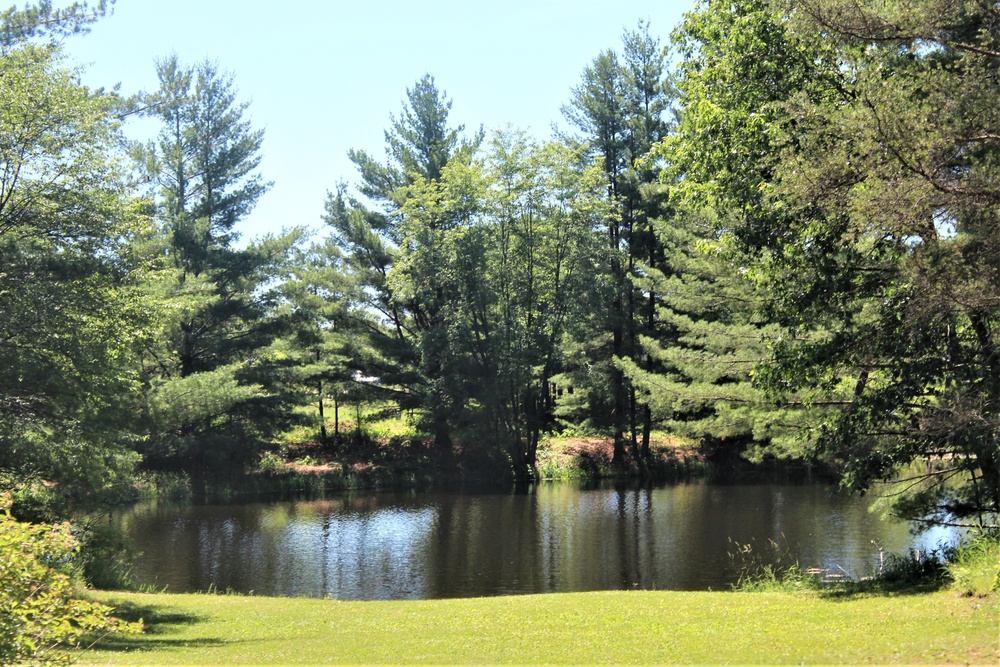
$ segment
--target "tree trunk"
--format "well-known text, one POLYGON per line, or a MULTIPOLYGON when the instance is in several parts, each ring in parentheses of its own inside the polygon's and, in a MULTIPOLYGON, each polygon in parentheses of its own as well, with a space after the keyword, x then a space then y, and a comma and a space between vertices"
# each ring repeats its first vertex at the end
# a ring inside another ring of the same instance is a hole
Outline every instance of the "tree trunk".
POLYGON ((322 380, 318 382, 318 408, 320 420, 320 432, 321 440, 325 443, 328 437, 325 418, 324 409, 323 391, 324 389, 322 380))
POLYGON ((356 426, 355 430, 356 434, 356 441, 359 445, 362 440, 362 419, 360 401, 356 405, 356 426))
POLYGON ((450 429, 446 419, 443 415, 435 414, 434 417, 433 428, 434 440, 435 446, 443 456, 447 459, 451 457, 453 448, 453 444, 450 435, 450 429))
POLYGON ((647 404, 643 406, 643 419, 642 442, 640 454, 641 461, 648 461, 651 455, 650 446, 650 442, 652 423, 652 414, 650 406, 647 404))

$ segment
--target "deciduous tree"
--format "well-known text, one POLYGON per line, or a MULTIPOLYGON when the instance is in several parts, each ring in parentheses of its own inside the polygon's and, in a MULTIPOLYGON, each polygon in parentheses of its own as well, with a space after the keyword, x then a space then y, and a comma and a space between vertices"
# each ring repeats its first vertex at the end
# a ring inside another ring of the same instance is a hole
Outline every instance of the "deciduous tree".
POLYGON ((131 346, 141 330, 142 313, 135 295, 127 243, 140 227, 139 205, 127 187, 127 171, 113 98, 79 85, 77 73, 63 62, 56 46, 18 42, 0 51, 0 295, 0 468, 22 479, 34 475, 60 483, 63 494, 107 489, 133 462, 127 451, 127 404, 137 379, 131 371, 131 346))

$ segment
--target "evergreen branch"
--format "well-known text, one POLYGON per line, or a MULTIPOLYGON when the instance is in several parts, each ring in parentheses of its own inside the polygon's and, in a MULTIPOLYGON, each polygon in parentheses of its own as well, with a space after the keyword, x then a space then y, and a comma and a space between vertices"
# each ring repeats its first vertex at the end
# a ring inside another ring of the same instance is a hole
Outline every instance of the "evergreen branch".
POLYGON ((953 42, 949 44, 957 49, 971 52, 995 58, 1000 58, 1000 52, 969 44, 953 42))
POLYGON ((781 407, 789 408, 796 407, 806 408, 815 407, 846 406, 852 406, 856 404, 856 400, 829 400, 825 401, 790 401, 782 403, 781 407))
MULTIPOLYGON (((920 476, 909 479, 905 481, 912 482, 904 488, 896 492, 883 494, 886 498, 903 496, 912 489, 920 485, 927 477, 920 476)), ((955 469, 948 475, 938 481, 938 485, 943 484, 953 477, 963 471, 955 469)))
POLYGON ((987 133, 979 135, 965 138, 962 140, 968 142, 972 142, 995 141, 1000 140, 1000 134, 987 133))
POLYGON ((950 468, 950 469, 938 471, 933 471, 910 477, 896 480, 890 483, 903 483, 913 481, 920 481, 935 476, 939 476, 951 473, 963 472, 963 469, 957 468, 950 468))
POLYGON ((1000 528, 1000 524, 975 524, 952 522, 921 518, 911 517, 893 513, 889 515, 905 521, 921 523, 929 525, 948 527, 974 529, 995 529, 1000 528))

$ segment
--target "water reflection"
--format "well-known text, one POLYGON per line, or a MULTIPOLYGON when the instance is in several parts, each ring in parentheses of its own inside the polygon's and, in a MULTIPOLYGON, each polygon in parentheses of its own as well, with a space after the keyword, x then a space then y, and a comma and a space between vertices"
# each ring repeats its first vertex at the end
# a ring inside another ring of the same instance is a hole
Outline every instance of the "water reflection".
POLYGON ((528 491, 480 495, 440 493, 368 494, 319 501, 174 508, 136 508, 120 518, 142 553, 136 572, 139 582, 179 592, 217 588, 268 595, 331 597, 342 599, 413 599, 632 588, 685 590, 726 589, 736 578, 732 542, 765 544, 769 538, 783 543, 804 566, 841 568, 857 576, 870 573, 878 564, 876 544, 888 552, 902 552, 911 547, 926 549, 954 536, 939 531, 914 542, 905 524, 885 522, 869 511, 867 502, 818 485, 713 486, 701 482, 656 488, 583 490, 568 484, 543 485, 528 491))

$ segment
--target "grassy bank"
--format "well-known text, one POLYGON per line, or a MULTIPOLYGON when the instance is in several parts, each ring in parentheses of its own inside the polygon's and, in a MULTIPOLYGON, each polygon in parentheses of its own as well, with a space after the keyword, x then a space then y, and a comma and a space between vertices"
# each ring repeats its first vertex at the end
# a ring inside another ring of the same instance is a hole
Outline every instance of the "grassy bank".
POLYGON ((694 443, 662 432, 654 432, 650 440, 650 459, 641 468, 634 465, 616 469, 612 463, 614 443, 612 437, 574 437, 551 435, 545 436, 540 443, 537 454, 537 467, 539 478, 544 480, 563 479, 580 479, 591 480, 611 478, 622 475, 643 476, 661 479, 672 479, 703 475, 709 473, 709 467, 694 443))
POLYGON ((80 655, 82 664, 329 664, 664 663, 947 663, 996 664, 1000 657, 1000 629, 996 599, 942 592, 901 595, 825 595, 818 593, 599 592, 587 593, 410 602, 344 602, 325 600, 199 595, 101 594, 101 600, 117 606, 119 615, 146 620, 145 635, 104 642, 80 655))

